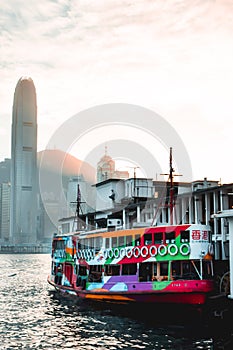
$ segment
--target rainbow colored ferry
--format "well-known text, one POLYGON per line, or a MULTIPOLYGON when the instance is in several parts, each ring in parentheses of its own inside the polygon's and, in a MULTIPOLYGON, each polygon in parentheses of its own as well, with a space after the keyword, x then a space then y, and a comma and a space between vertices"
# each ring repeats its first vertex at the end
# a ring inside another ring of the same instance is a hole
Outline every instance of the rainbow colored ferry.
POLYGON ((203 305, 214 288, 213 277, 213 250, 210 240, 210 230, 208 226, 196 224, 182 224, 125 229, 113 231, 105 229, 75 232, 67 234, 54 235, 52 245, 52 260, 51 273, 47 280, 57 290, 73 294, 78 297, 91 300, 118 303, 147 303, 195 305, 203 305))

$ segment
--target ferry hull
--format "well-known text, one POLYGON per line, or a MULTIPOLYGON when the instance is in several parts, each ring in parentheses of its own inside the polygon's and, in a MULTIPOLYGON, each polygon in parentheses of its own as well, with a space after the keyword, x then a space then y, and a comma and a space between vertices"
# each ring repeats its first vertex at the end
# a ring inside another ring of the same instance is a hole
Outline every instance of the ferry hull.
POLYGON ((80 299, 100 302, 132 304, 163 305, 205 305, 208 295, 214 290, 213 277, 213 263, 211 246, 209 242, 209 232, 207 225, 186 224, 174 226, 163 226, 113 231, 96 232, 88 231, 54 237, 52 249, 52 261, 50 277, 50 282, 59 291, 73 294, 80 299))
POLYGON ((159 305, 163 304, 186 305, 204 305, 207 300, 208 294, 206 291, 180 292, 176 291, 171 292, 159 291, 146 291, 124 292, 113 292, 99 289, 97 290, 83 290, 77 287, 77 288, 66 286, 57 285, 48 278, 48 282, 58 291, 67 293, 72 294, 81 299, 84 299, 92 301, 114 303, 135 303, 154 304, 158 303, 159 305))
POLYGON ((99 301, 118 302, 127 302, 148 303, 171 304, 178 304, 199 305, 203 305, 206 301, 206 295, 203 293, 163 293, 155 292, 143 294, 139 293, 138 294, 126 293, 122 294, 118 293, 105 294, 101 293, 87 292, 79 293, 79 296, 86 299, 99 301))

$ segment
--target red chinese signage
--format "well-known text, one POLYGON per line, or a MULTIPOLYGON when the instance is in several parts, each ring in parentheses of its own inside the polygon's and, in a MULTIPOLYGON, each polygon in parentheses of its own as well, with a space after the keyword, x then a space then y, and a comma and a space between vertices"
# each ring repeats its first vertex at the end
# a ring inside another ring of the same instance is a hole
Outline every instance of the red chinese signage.
POLYGON ((195 240, 200 240, 201 236, 201 231, 199 230, 193 230, 192 233, 192 239, 195 240))
POLYGON ((208 241, 208 231, 192 230, 192 240, 201 240, 208 241))

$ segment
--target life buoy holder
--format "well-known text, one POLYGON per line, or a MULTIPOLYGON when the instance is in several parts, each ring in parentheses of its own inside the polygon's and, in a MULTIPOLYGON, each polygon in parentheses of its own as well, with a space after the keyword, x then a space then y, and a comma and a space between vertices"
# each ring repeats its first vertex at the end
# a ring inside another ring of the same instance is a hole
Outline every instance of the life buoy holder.
POLYGON ((126 251, 125 248, 121 247, 123 248, 120 248, 120 257, 122 258, 126 255, 126 251))
POLYGON ((163 256, 167 254, 167 247, 163 244, 158 247, 158 251, 159 255, 163 256))
POLYGON ((114 255, 113 256, 113 251, 111 248, 108 252, 108 256, 111 260, 112 259, 114 255))
POLYGON ((153 257, 157 255, 157 247, 155 245, 151 245, 153 246, 150 246, 149 250, 149 254, 153 257), (152 250, 154 250, 154 251, 152 254, 152 250))
POLYGON ((91 255, 91 260, 94 259, 95 256, 94 251, 93 249, 90 249, 91 255))
POLYGON ((141 251, 141 255, 144 259, 148 254, 148 247, 146 246, 142 246, 141 251))
POLYGON ((105 259, 109 258, 108 257, 108 250, 106 248, 103 253, 105 259))
POLYGON ((187 256, 190 252, 190 247, 187 243, 183 243, 180 247, 180 249, 179 249, 181 254, 185 256, 187 256), (185 253, 183 250, 183 248, 186 248, 187 250, 185 253))
POLYGON ((119 258, 120 254, 119 249, 117 248, 115 248, 113 252, 114 259, 115 258, 119 258))
POLYGON ((91 260, 92 256, 91 250, 89 249, 87 249, 86 252, 86 256, 87 260, 91 260))
POLYGON ((87 249, 84 249, 84 256, 86 260, 88 260, 88 256, 87 249))
POLYGON ((139 257, 141 252, 139 247, 137 245, 134 249, 133 254, 135 258, 138 258, 139 257), (138 252, 136 255, 136 250, 138 252))
POLYGON ((87 259, 86 252, 86 250, 84 248, 82 251, 83 258, 86 259, 87 259))
POLYGON ((131 258, 133 254, 133 248, 127 248, 126 247, 125 252, 127 258, 131 258))
POLYGON ((178 247, 174 244, 172 244, 168 246, 168 253, 172 256, 176 255, 178 252, 178 247))

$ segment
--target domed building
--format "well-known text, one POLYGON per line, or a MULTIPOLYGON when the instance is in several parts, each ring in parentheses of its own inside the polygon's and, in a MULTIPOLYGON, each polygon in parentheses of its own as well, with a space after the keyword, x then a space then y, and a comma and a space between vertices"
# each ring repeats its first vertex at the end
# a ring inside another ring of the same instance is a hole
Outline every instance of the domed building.
POLYGON ((115 163, 113 159, 107 154, 107 147, 105 147, 105 153, 104 155, 97 164, 97 182, 101 182, 107 180, 111 178, 113 178, 115 170, 115 163))
POLYGON ((129 174, 128 171, 121 171, 115 170, 115 162, 107 153, 107 146, 105 146, 105 153, 104 155, 97 164, 97 183, 105 181, 109 179, 125 179, 129 178, 129 174))

